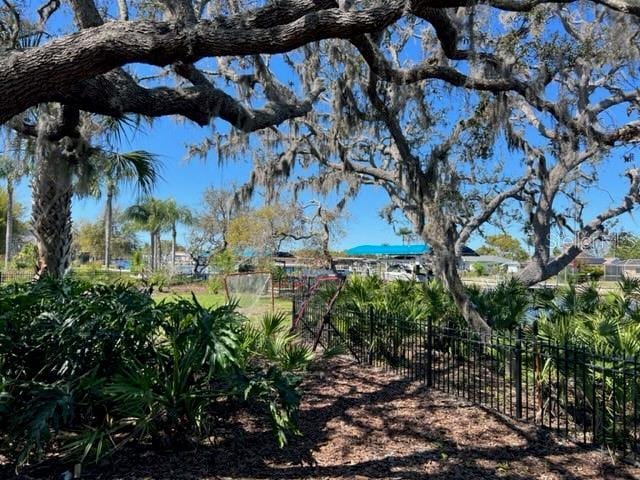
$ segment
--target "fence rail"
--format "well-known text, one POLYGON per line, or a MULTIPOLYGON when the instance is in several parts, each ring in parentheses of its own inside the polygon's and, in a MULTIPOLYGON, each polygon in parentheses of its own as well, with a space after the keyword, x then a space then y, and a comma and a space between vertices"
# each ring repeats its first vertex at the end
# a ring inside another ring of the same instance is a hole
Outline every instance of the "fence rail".
POLYGON ((17 283, 22 283, 31 281, 34 277, 34 271, 0 271, 0 284, 17 283))
MULTIPOLYGON (((74 278, 92 281, 114 281, 131 277, 130 272, 113 270, 97 270, 95 271, 84 271, 74 272, 69 275, 74 278)), ((35 277, 35 271, 0 271, 0 285, 14 283, 23 283, 32 281, 35 277)))
MULTIPOLYGON (((579 443, 605 446, 632 461, 640 461, 640 383, 638 358, 622 358, 600 355, 580 346, 558 344, 541 338, 534 324, 507 334, 478 335, 474 332, 437 324, 429 319, 419 320, 379 314, 370 309, 366 312, 335 308, 330 312, 325 312, 320 303, 311 302, 302 316, 299 325, 301 337, 310 343, 318 339, 325 348, 342 345, 347 348, 359 362, 389 369, 441 391, 461 397, 505 415, 546 427, 579 443)), ((299 299, 294 297, 294 317, 299 299)))

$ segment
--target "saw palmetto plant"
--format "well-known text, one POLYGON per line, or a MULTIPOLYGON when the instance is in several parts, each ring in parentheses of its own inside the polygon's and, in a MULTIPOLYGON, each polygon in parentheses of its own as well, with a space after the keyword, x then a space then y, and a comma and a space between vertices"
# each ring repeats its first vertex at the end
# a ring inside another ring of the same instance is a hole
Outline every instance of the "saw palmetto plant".
POLYGON ((145 293, 125 284, 95 285, 72 279, 62 281, 48 279, 33 283, 7 286, 0 288, 0 412, 0 452, 18 465, 39 460, 54 449, 83 462, 95 461, 132 441, 150 442, 158 449, 193 445, 210 431, 223 403, 232 400, 263 406, 265 413, 272 421, 277 440, 284 445, 288 433, 295 433, 301 375, 312 358, 310 352, 296 342, 296 337, 286 330, 284 316, 270 316, 257 323, 251 323, 238 313, 234 303, 205 309, 195 298, 155 302, 145 293))

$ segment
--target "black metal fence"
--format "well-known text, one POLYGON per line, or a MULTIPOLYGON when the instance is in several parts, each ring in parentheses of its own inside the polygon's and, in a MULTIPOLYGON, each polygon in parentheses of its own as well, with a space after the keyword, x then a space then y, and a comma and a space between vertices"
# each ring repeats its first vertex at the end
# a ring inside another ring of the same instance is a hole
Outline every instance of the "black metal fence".
POLYGON ((452 394, 511 417, 543 426, 566 436, 579 443, 601 445, 634 461, 640 460, 639 412, 640 402, 639 359, 600 355, 580 346, 558 344, 541 338, 534 324, 510 333, 479 335, 474 332, 437 324, 429 319, 419 320, 378 314, 371 309, 365 312, 336 309, 330 312, 324 311, 321 305, 311 302, 299 323, 300 335, 308 342, 318 341, 324 347, 344 346, 359 362, 384 367, 444 392, 452 394))
MULTIPOLYGON (((73 272, 69 275, 75 278, 89 281, 112 282, 120 280, 133 278, 128 271, 108 270, 110 271, 102 270, 86 271, 73 272)), ((0 284, 23 283, 34 280, 35 276, 35 272, 33 271, 17 270, 19 271, 0 271, 0 284)))
POLYGON ((33 280, 34 276, 34 272, 24 271, 0 271, 0 284, 15 283, 22 283, 27 282, 33 280))
POLYGON ((295 295, 296 287, 296 282, 298 282, 298 278, 291 276, 279 276, 273 280, 274 292, 277 297, 284 298, 291 298, 295 295))
MULTIPOLYGON (((93 269, 89 270, 73 270, 66 275, 72 278, 95 282, 113 282, 125 280, 128 281, 154 281, 154 274, 148 273, 143 275, 140 273, 133 273, 128 270, 106 270, 93 269)), ((192 284, 193 283, 208 281, 208 274, 183 273, 170 275, 157 272, 162 278, 162 283, 167 286, 172 285, 192 284)), ((35 276, 35 271, 18 270, 16 271, 0 271, 0 284, 17 283, 22 283, 32 281, 35 276)))

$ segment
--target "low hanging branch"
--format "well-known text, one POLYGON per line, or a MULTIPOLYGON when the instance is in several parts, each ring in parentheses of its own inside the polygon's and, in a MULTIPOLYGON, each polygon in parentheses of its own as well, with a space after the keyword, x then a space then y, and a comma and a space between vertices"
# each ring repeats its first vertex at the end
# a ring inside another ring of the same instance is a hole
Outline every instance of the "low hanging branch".
MULTIPOLYGON (((0 86, 4 94, 0 101, 0 121, 5 121, 31 107, 44 102, 63 102, 93 113, 118 116, 134 113, 150 116, 181 115, 203 126, 218 116, 247 133, 308 114, 320 90, 309 91, 306 100, 273 103, 260 109, 247 108, 222 89, 196 82, 190 90, 174 85, 146 89, 107 74, 134 62, 157 66, 188 65, 203 59, 285 53, 323 40, 346 39, 352 42, 373 72, 386 81, 406 84, 437 79, 465 89, 495 92, 514 91, 539 108, 560 112, 554 102, 544 102, 538 93, 552 77, 542 69, 534 78, 510 72, 510 64, 494 45, 480 53, 459 48, 469 35, 460 26, 465 15, 472 21, 474 8, 515 12, 530 12, 555 3, 566 6, 565 0, 488 0, 478 7, 459 0, 390 0, 351 10, 348 3, 331 0, 277 0, 250 7, 242 1, 234 2, 231 14, 206 1, 166 0, 158 4, 164 20, 132 19, 126 0, 115 0, 120 19, 103 23, 92 0, 69 0, 79 30, 25 50, 15 49, 15 38, 0 58, 0 86), (434 43, 451 62, 467 62, 468 69, 444 62, 427 43, 425 60, 414 68, 400 69, 391 65, 388 51, 382 52, 373 40, 391 28, 399 28, 399 19, 406 19, 408 26, 414 17, 426 22, 435 29, 434 43), (480 74, 476 64, 484 64, 487 73, 480 74)), ((591 5, 614 15, 640 16, 640 8, 634 0, 592 0, 591 5)), ((39 33, 44 32, 51 15, 60 7, 60 2, 48 0, 38 9, 39 33)), ((17 20, 21 12, 8 0, 4 0, 17 20)))
POLYGON ((347 38, 355 34, 377 31, 391 24, 402 15, 404 1, 392 0, 384 6, 349 12, 332 9, 308 13, 308 8, 298 8, 296 18, 284 23, 281 18, 274 16, 277 10, 255 13, 253 22, 242 23, 242 17, 234 19, 202 20, 192 26, 184 26, 180 22, 128 21, 115 21, 89 28, 54 40, 42 46, 10 54, 0 61, 0 86, 5 94, 0 101, 0 121, 4 121, 38 103, 56 101, 55 94, 63 93, 78 83, 130 63, 141 62, 159 66, 180 62, 190 63, 205 57, 283 53, 321 39, 332 38, 347 38), (268 18, 273 26, 265 28, 268 18), (252 28, 252 23, 260 25, 252 28))

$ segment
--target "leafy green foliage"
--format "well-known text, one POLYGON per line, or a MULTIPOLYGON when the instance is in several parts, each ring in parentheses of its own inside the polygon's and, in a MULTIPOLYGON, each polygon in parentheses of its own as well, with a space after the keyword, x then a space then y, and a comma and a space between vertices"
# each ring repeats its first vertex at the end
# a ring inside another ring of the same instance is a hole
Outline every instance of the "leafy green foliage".
POLYGON ((467 288, 468 293, 476 307, 483 316, 488 319, 494 329, 503 330, 510 330, 523 323, 533 301, 533 292, 525 287, 514 279, 511 279, 498 284, 495 288, 488 290, 481 290, 479 287, 471 286, 467 288))
POLYGON ((579 346, 594 354, 628 357, 640 355, 640 313, 637 302, 640 297, 640 283, 634 279, 627 279, 620 282, 618 291, 601 294, 594 284, 580 285, 572 285, 557 292, 555 296, 544 303, 544 308, 538 317, 539 335, 549 341, 579 346))
MULTIPOLYGON (((99 218, 96 222, 86 221, 78 222, 77 227, 73 237, 74 245, 81 259, 83 255, 93 259, 99 259, 103 258, 105 250, 105 223, 104 218, 99 218)), ((130 256, 137 247, 139 243, 134 233, 127 230, 119 215, 115 214, 113 219, 111 237, 111 254, 116 258, 126 258, 130 256)))
POLYGON ((241 359, 241 369, 251 375, 244 377, 243 394, 245 398, 252 396, 258 398, 264 404, 268 405, 273 429, 280 446, 284 446, 287 441, 287 433, 300 434, 297 425, 300 396, 299 386, 302 380, 302 374, 314 357, 311 350, 306 346, 297 342, 295 335, 291 333, 291 319, 285 314, 280 312, 273 314, 266 314, 261 320, 252 322, 243 331, 241 338, 244 355, 241 359))
POLYGON ((582 283, 592 281, 597 281, 604 276, 604 267, 597 265, 582 265, 578 267, 578 272, 575 276, 575 281, 582 283))
POLYGON ((483 276, 487 274, 486 267, 484 264, 476 262, 471 265, 471 269, 476 276, 483 276))
POLYGON ((301 374, 311 360, 311 353, 299 344, 285 327, 288 323, 283 316, 270 316, 255 324, 238 314, 234 304, 204 309, 196 299, 155 302, 146 294, 129 285, 92 285, 76 279, 4 286, 0 290, 0 428, 2 432, 0 451, 18 464, 42 458, 55 444, 67 455, 82 461, 94 461, 131 441, 151 441, 156 448, 178 448, 190 445, 209 432, 215 421, 214 406, 231 399, 263 405, 273 424, 278 441, 283 445, 289 433, 297 433, 296 421, 300 395, 301 374))
POLYGON ((131 260, 131 268, 132 272, 135 272, 140 271, 143 265, 143 255, 141 250, 136 250, 132 253, 131 260))
POLYGON ((526 261, 528 258, 528 254, 523 248, 519 240, 508 234, 504 234, 488 235, 486 238, 486 244, 477 249, 477 253, 481 255, 496 255, 518 261, 526 261))
MULTIPOLYGON (((595 353, 636 355, 640 354, 640 343, 632 340, 640 323, 640 311, 637 306, 640 299, 640 279, 624 278, 618 285, 618 291, 604 294, 600 293, 595 283, 571 284, 567 287, 555 289, 528 289, 513 279, 502 282, 492 289, 483 289, 477 286, 467 286, 466 291, 475 307, 489 322, 496 331, 512 330, 519 326, 538 324, 540 337, 551 342, 577 344, 595 353), (638 348, 633 347, 637 342, 638 348)), ((335 312, 347 312, 350 322, 363 322, 360 332, 373 328, 378 332, 384 332, 384 318, 393 318, 394 325, 398 325, 398 318, 406 320, 409 329, 411 323, 424 321, 430 316, 436 324, 457 328, 464 328, 465 324, 452 299, 440 281, 434 281, 423 284, 405 281, 385 282, 376 277, 351 277, 343 289, 335 308, 335 312), (372 328, 370 317, 374 319, 372 328)), ((315 301, 324 303, 335 293, 333 288, 317 295, 315 301)))
MULTIPOLYGON (((489 290, 475 286, 467 287, 467 292, 475 307, 491 324, 496 335, 482 350, 489 361, 485 364, 500 377, 513 375, 513 356, 516 339, 515 328, 521 327, 520 337, 527 352, 522 358, 522 370, 538 393, 542 415, 555 415, 553 408, 564 410, 563 414, 593 433, 595 441, 612 446, 622 446, 634 441, 620 424, 622 415, 635 416, 636 405, 629 398, 640 386, 636 371, 640 352, 640 280, 625 278, 620 282, 616 291, 601 293, 596 283, 572 284, 565 288, 549 289, 528 289, 512 279, 489 290), (562 385, 572 385, 573 394, 563 395, 562 385)), ((449 338, 467 339, 456 343, 455 355, 475 362, 476 351, 471 348, 473 333, 468 331, 448 293, 440 282, 425 284, 402 282, 385 283, 375 278, 350 278, 331 316, 333 327, 362 360, 379 359, 393 367, 411 366, 411 353, 427 336, 427 320, 430 316, 436 325, 448 327, 433 337, 435 349, 444 352, 451 348, 449 338)))
MULTIPOLYGON (((363 277, 355 276, 349 278, 342 290, 333 310, 334 316, 339 315, 345 317, 334 322, 334 326, 343 337, 349 339, 349 343, 372 355, 384 358, 391 364, 395 364, 399 357, 399 352, 405 338, 415 333, 417 328, 426 328, 426 321, 430 316, 436 324, 454 327, 460 327, 465 323, 449 294, 439 281, 424 283, 412 281, 397 280, 392 282, 384 282, 379 277, 371 276, 363 277)), ((323 307, 335 293, 335 286, 331 286, 316 294, 312 301, 311 308, 320 311, 324 311, 323 307)))
POLYGON ((32 243, 26 243, 21 249, 14 257, 12 260, 13 268, 18 270, 27 269, 34 271, 36 265, 38 260, 38 250, 36 245, 32 243))
POLYGON ((228 273, 233 272, 236 267, 238 260, 232 251, 227 249, 221 251, 214 254, 211 260, 211 264, 215 269, 221 273, 228 273))
POLYGON ((616 257, 624 260, 631 259, 635 259, 640 258, 640 239, 636 236, 632 234, 623 232, 617 235, 615 240, 612 244, 608 255, 616 257))
MULTIPOLYGON (((361 277, 355 276, 349 278, 341 293, 336 306, 337 310, 343 309, 357 316, 367 316, 371 310, 375 317, 387 315, 406 318, 411 321, 423 320, 430 316, 438 323, 445 323, 449 325, 459 324, 463 321, 450 295, 439 281, 434 280, 426 283, 421 283, 413 281, 399 280, 391 282, 384 282, 379 277, 373 276, 361 277)), ((333 294, 335 289, 331 288, 316 297, 325 303, 333 294)))

